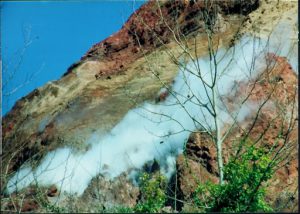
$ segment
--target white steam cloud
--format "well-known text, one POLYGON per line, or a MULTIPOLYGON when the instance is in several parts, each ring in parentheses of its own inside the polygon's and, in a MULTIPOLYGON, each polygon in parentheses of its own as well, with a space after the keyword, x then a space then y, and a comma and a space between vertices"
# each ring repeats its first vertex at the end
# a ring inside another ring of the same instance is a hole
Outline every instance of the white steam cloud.
MULTIPOLYGON (((7 187, 9 193, 35 183, 42 185, 56 184, 63 192, 82 194, 93 177, 100 173, 110 179, 114 178, 124 172, 134 171, 142 168, 144 164, 155 159, 159 162, 161 172, 170 177, 174 171, 176 156, 183 151, 184 144, 192 131, 202 128, 195 120, 201 123, 206 128, 214 130, 212 117, 206 109, 197 105, 199 100, 203 103, 209 105, 207 95, 211 96, 211 91, 206 92, 204 87, 197 75, 201 75, 208 85, 212 83, 210 71, 214 69, 209 57, 204 57, 195 62, 190 62, 187 67, 179 72, 172 87, 172 94, 176 94, 176 97, 170 95, 162 102, 155 104, 147 102, 135 109, 129 111, 120 123, 118 124, 105 136, 92 135, 87 143, 91 144, 90 150, 83 154, 73 154, 70 148, 61 148, 49 153, 35 170, 28 166, 23 166, 9 181, 7 187), (196 69, 199 63, 200 72, 196 69)), ((273 48, 272 44, 266 45, 268 41, 244 36, 235 47, 228 50, 219 50, 217 56, 218 68, 217 79, 217 86, 220 96, 226 96, 232 92, 236 83, 242 81, 249 81, 266 68, 265 55, 266 47, 273 48)), ((251 104, 242 107, 237 119, 242 120, 251 113, 255 105, 251 104)), ((223 121, 230 122, 230 117, 224 110, 223 104, 219 101, 218 110, 221 115, 220 125, 224 124, 223 121)))

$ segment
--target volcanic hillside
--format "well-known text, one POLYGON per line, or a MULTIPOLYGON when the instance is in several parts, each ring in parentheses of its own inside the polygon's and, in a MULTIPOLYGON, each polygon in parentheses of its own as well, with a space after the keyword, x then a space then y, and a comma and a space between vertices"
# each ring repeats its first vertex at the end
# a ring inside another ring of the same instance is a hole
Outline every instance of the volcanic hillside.
POLYGON ((284 160, 270 181, 266 199, 276 211, 298 211, 298 145, 298 123, 297 106, 298 100, 297 1, 250 0, 246 1, 233 0, 215 1, 168 1, 148 1, 133 14, 119 31, 90 48, 80 60, 71 65, 59 80, 50 82, 17 101, 13 109, 2 118, 1 211, 51 212, 53 207, 63 208, 69 212, 98 212, 117 206, 135 206, 141 197, 136 175, 142 171, 164 174, 169 180, 168 188, 176 188, 178 204, 174 206, 174 202, 169 202, 164 208, 165 212, 184 211, 188 212, 195 211, 189 204, 198 182, 212 181, 217 183, 219 177, 216 148, 211 138, 191 121, 181 107, 173 107, 181 101, 195 119, 200 109, 191 103, 197 93, 193 89, 201 90, 199 80, 185 75, 186 69, 194 70, 197 63, 205 68, 209 65, 212 50, 225 53, 220 62, 222 66, 232 61, 228 77, 220 77, 219 88, 225 113, 222 123, 222 134, 230 130, 223 144, 224 164, 235 154, 239 142, 245 137, 263 148, 274 148, 284 160), (237 116, 236 123, 231 129, 232 119, 229 114, 234 114, 244 96, 247 96, 247 107, 240 107, 242 113, 237 116), (169 119, 176 120, 187 130, 177 131, 179 127, 161 115, 170 114, 169 119), (255 74, 251 78, 242 72, 247 69, 255 74), (253 64, 252 56, 262 50, 253 64))

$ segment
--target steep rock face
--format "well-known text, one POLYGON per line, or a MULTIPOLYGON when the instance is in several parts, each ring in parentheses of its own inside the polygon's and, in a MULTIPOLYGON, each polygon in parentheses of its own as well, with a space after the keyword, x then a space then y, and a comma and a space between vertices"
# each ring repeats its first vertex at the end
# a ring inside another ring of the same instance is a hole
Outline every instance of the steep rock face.
POLYGON ((98 75, 100 76, 109 73, 117 73, 124 68, 124 60, 128 64, 147 53, 171 41, 173 36, 171 30, 179 28, 179 34, 188 35, 193 32, 197 31, 204 32, 204 27, 203 12, 211 14, 216 11, 223 13, 235 14, 234 13, 246 15, 259 6, 258 0, 253 0, 251 1, 220 1, 217 5, 213 1, 205 3, 204 1, 163 1, 161 2, 151 1, 143 6, 129 18, 128 22, 124 25, 120 31, 101 42, 95 45, 82 57, 80 62, 87 60, 98 60, 104 57, 110 61, 109 67, 101 69, 98 75))
MULTIPOLYGON (((37 161, 41 159, 45 153, 59 147, 70 145, 77 151, 86 151, 89 147, 86 143, 92 134, 103 134, 110 130, 124 115, 129 109, 147 99, 153 99, 161 87, 161 83, 157 81, 154 72, 158 72, 162 81, 171 82, 178 70, 176 64, 172 63, 172 58, 167 51, 171 50, 175 56, 181 55, 183 51, 174 40, 171 29, 179 26, 181 34, 188 35, 195 31, 199 32, 197 39, 205 41, 202 34, 205 23, 200 15, 218 9, 220 15, 236 1, 226 1, 216 4, 210 3, 206 5, 201 1, 195 3, 183 1, 168 1, 159 3, 151 0, 134 13, 120 31, 90 49, 80 62, 72 66, 62 79, 51 82, 44 86, 35 90, 18 101, 10 112, 2 120, 3 134, 3 153, 2 157, 5 174, 8 174, 18 169, 21 165, 32 157, 37 161), (155 71, 148 66, 155 62, 155 71), (189 27, 191 22, 196 22, 193 28, 189 27)), ((240 21, 227 15, 226 27, 221 33, 228 36, 221 40, 223 44, 229 43, 230 34, 235 32, 236 26, 240 21)), ((207 51, 205 46, 198 46, 200 55, 204 55, 207 51)), ((247 7, 251 3, 240 5, 241 9, 247 7)), ((257 4, 255 0, 253 4, 257 4)))
MULTIPOLYGON (((168 94, 161 94, 157 99, 157 93, 161 87, 161 82, 157 81, 157 76, 167 84, 171 84, 178 71, 178 66, 171 57, 177 58, 185 53, 174 39, 173 32, 179 37, 184 35, 192 53, 199 52, 195 57, 200 57, 207 54, 207 41, 205 32, 205 26, 212 26, 220 42, 219 47, 231 45, 234 41, 233 35, 238 31, 256 34, 257 32, 250 22, 256 23, 254 13, 262 10, 258 0, 244 1, 229 1, 218 1, 216 5, 210 2, 206 5, 201 1, 166 1, 162 2, 150 1, 133 14, 119 32, 92 47, 78 62, 72 65, 60 80, 51 82, 43 87, 37 89, 17 102, 13 109, 3 118, 2 127, 3 136, 2 173, 1 185, 4 189, 9 174, 14 172, 23 164, 29 160, 34 167, 48 152, 62 147, 70 146, 79 153, 89 150, 90 144, 95 140, 90 136, 104 134, 113 128, 129 110, 146 100, 163 100, 168 94), (203 14, 212 14, 217 11, 212 23, 204 23, 203 14), (195 41, 200 45, 194 47, 195 41)), ((113 182, 101 180, 99 184, 93 180, 83 197, 93 205, 93 199, 96 204, 100 199, 108 208, 112 204, 123 204, 134 205, 138 192, 137 188, 126 182, 122 174, 113 182), (110 198, 105 198, 103 194, 94 199, 93 188, 98 185, 110 198), (115 191, 121 182, 127 183, 119 196, 115 191)), ((188 165, 192 165, 192 172, 204 182, 207 178, 217 182, 216 152, 214 147, 206 136, 194 136, 196 144, 188 143, 188 165)), ((185 165, 184 157, 180 156, 177 163, 179 171, 181 190, 185 198, 191 193, 196 183, 185 185, 195 177, 185 165)), ((286 74, 273 75, 275 81, 284 82, 284 88, 278 87, 276 95, 284 95, 283 90, 294 91, 295 77, 292 72, 287 69, 283 69, 286 74)), ((295 161, 290 161, 290 167, 279 173, 279 184, 288 175, 286 182, 295 181, 297 165, 295 161)), ((24 211, 36 210, 39 203, 34 202, 34 198, 27 198, 23 206, 24 211)), ((267 90, 270 85, 261 83, 256 89, 256 94, 252 99, 264 97, 263 90, 267 90)), ((58 194, 53 187, 49 187, 45 192, 49 201, 58 194)), ((255 127, 257 136, 261 126, 267 126, 261 121, 259 126, 255 127)), ((229 157, 226 147, 230 148, 230 143, 225 143, 225 157, 229 157)), ((274 133, 270 133, 268 137, 270 145, 274 133)), ((274 56, 272 60, 285 60, 274 56)), ((276 199, 271 198, 272 202, 279 200, 276 195, 276 199)), ((62 205, 68 200, 61 200, 62 205)), ((277 185, 275 191, 282 187, 277 185)), ((268 26, 261 22, 261 26, 268 26)))

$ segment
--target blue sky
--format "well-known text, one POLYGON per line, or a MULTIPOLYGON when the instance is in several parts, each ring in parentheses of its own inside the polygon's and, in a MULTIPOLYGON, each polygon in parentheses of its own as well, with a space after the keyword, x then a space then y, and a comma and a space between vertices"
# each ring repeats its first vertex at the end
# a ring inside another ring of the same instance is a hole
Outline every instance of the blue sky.
POLYGON ((53 2, 1 2, 1 41, 2 73, 2 115, 6 114, 13 106, 16 101, 30 92, 34 89, 43 85, 49 81, 59 79, 71 64, 76 61, 94 44, 106 38, 112 34, 118 31, 134 10, 140 7, 145 1, 77 1, 71 2, 67 1, 53 2))

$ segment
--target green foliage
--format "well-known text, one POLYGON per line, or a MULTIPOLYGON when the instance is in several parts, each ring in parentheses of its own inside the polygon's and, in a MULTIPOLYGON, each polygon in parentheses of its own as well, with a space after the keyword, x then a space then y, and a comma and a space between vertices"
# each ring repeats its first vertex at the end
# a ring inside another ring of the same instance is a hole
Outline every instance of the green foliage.
POLYGON ((53 205, 49 203, 45 205, 44 208, 46 208, 47 212, 60 213, 66 213, 66 210, 64 208, 53 205))
POLYGON ((129 207, 120 207, 117 209, 118 213, 133 213, 134 211, 134 209, 129 207))
POLYGON ((273 174, 270 155, 265 153, 263 149, 252 147, 247 147, 247 151, 238 158, 236 159, 231 159, 228 164, 224 168, 224 174, 225 184, 221 185, 209 182, 205 184, 200 184, 194 194, 194 199, 195 205, 204 211, 209 212, 249 212, 262 211, 273 211, 264 199, 265 195, 265 187, 263 187, 263 183, 269 180, 273 174))
POLYGON ((117 207, 109 208, 111 209, 101 210, 101 213, 134 213, 134 208, 122 206, 115 206, 117 207))
POLYGON ((153 213, 154 212, 158 212, 164 205, 166 201, 166 195, 164 189, 165 184, 166 186, 166 179, 165 177, 160 175, 158 176, 154 176, 151 178, 149 174, 145 173, 140 177, 140 182, 141 198, 140 202, 136 205, 135 210, 137 212, 143 212, 141 213, 149 212, 153 213))

